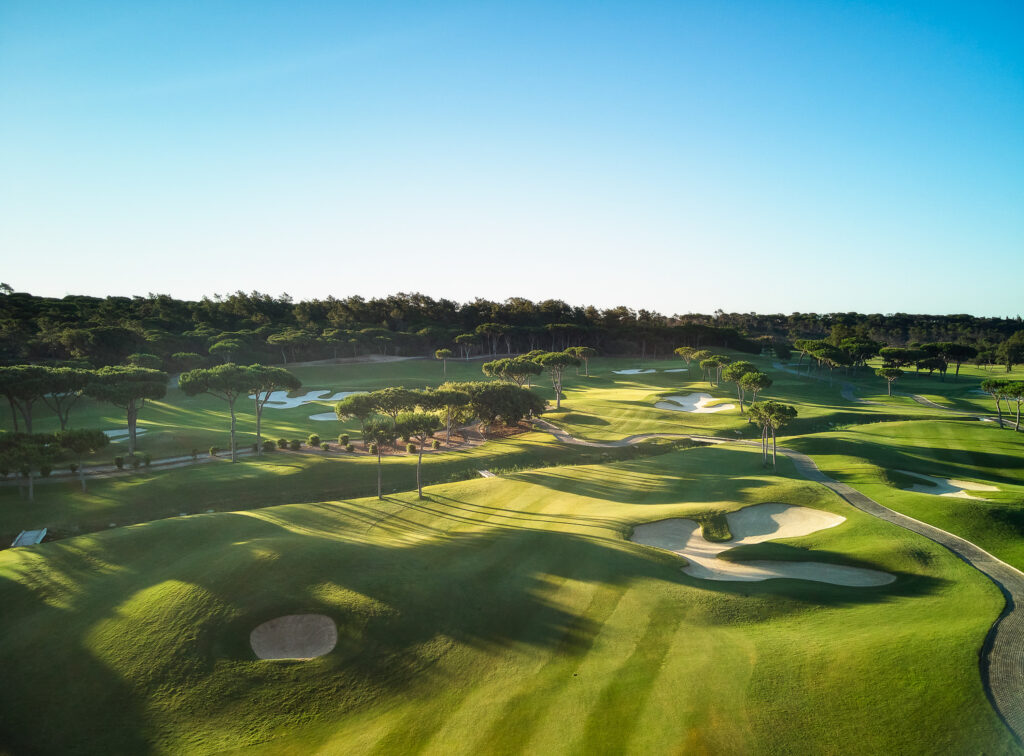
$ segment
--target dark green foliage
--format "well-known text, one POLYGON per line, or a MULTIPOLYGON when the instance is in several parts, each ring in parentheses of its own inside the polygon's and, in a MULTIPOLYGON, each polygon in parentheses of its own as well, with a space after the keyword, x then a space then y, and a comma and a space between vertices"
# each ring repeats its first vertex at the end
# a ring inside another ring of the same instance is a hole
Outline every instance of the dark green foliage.
POLYGON ((703 538, 708 541, 715 542, 726 542, 732 540, 732 536, 726 516, 725 512, 716 512, 705 515, 696 517, 701 526, 703 538))
POLYGON ((298 451, 301 447, 301 442, 296 439, 289 442, 289 448, 293 451, 298 451))
POLYGON ((320 447, 321 443, 321 437, 317 434, 310 434, 307 440, 307 444, 311 447, 315 448, 320 447))
POLYGON ((119 470, 123 469, 124 462, 124 458, 121 456, 115 456, 113 460, 115 467, 119 470))

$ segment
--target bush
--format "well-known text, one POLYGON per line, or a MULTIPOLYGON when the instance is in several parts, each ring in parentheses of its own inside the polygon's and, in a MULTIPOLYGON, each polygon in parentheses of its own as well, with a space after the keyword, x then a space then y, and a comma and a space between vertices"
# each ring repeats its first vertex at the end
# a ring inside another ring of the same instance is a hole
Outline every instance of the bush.
POLYGON ((119 470, 123 469, 124 462, 124 458, 121 456, 116 456, 113 461, 116 468, 119 470))
POLYGON ((413 443, 407 443, 406 448, 407 453, 411 454, 415 454, 417 451, 417 446, 413 443))
POLYGON ((378 448, 376 443, 370 443, 368 447, 368 453, 375 456, 378 452, 378 448))
POLYGON ((350 443, 349 443, 345 445, 345 451, 351 453, 355 452, 354 451, 354 445, 350 443))
POLYGON ((193 448, 191 451, 191 455, 193 459, 193 460, 197 460, 198 457, 200 452, 197 448, 193 448))
POLYGON ((298 440, 293 440, 289 442, 289 448, 293 451, 298 451, 301 447, 301 442, 298 440))
POLYGON ((39 473, 41 478, 45 478, 49 476, 52 472, 52 468, 48 465, 41 465, 39 473))
POLYGON ((143 455, 142 460, 145 467, 149 468, 152 462, 152 458, 150 454, 147 453, 143 455))
POLYGON ((208 452, 211 457, 216 457, 221 450, 219 446, 210 446, 208 452))
POLYGON ((274 451, 276 448, 276 443, 271 439, 267 439, 263 441, 262 448, 264 452, 269 451, 274 451))
POLYGON ((329 443, 323 443, 320 448, 324 451, 330 451, 331 448, 329 443))
POLYGON ((308 436, 307 442, 310 447, 316 448, 321 445, 321 440, 319 435, 315 434, 312 434, 308 436))
MULTIPOLYGON (((77 473, 79 465, 75 463, 71 463, 69 466, 70 473, 73 475, 77 473)), ((3 473, 3 477, 6 478, 7 474, 6 471, 0 471, 3 473)))
POLYGON ((338 444, 344 447, 349 444, 349 434, 341 434, 338 438, 338 444))
POLYGON ((437 439, 433 439, 431 442, 431 449, 436 450, 440 449, 440 441, 437 439))
POLYGON ((137 470, 141 465, 141 459, 137 456, 132 455, 130 463, 132 468, 137 470))
POLYGON ((285 438, 281 438, 277 440, 277 444, 278 448, 283 449, 287 449, 289 445, 289 441, 285 438))

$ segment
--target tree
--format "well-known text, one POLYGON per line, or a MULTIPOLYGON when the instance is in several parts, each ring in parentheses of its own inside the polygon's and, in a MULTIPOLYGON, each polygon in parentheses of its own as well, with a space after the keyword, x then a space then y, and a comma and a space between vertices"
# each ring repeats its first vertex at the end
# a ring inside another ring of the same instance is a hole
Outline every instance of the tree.
POLYGON ((436 410, 445 412, 445 442, 450 443, 450 435, 454 419, 470 406, 470 398, 468 393, 460 388, 464 384, 455 384, 447 383, 435 389, 428 389, 420 394, 420 406, 425 410, 436 410))
POLYGON ((947 370, 948 364, 944 358, 936 356, 934 357, 927 357, 921 360, 917 361, 915 366, 918 371, 924 369, 929 371, 929 378, 935 370, 938 370, 943 380, 947 370))
POLYGON ((133 366, 159 370, 163 368, 163 360, 156 355, 141 352, 131 354, 126 357, 125 364, 133 366))
POLYGON ((365 392, 348 395, 334 405, 337 418, 342 421, 353 418, 359 422, 365 447, 366 444, 366 421, 376 413, 376 402, 370 393, 365 392))
POLYGON ((160 400, 166 395, 168 379, 166 372, 146 368, 123 366, 106 366, 93 373, 92 379, 85 389, 86 394, 98 400, 107 402, 124 410, 126 414, 128 433, 128 456, 134 456, 136 448, 136 430, 138 416, 148 400, 160 400))
POLYGON ((1007 373, 1011 372, 1014 365, 1024 363, 1024 329, 1016 332, 997 347, 996 354, 1001 364, 1003 364, 1007 373))
POLYGON ((469 408, 484 426, 490 428, 500 419, 507 426, 513 426, 527 416, 543 413, 545 402, 530 390, 513 384, 498 382, 476 382, 461 385, 469 396, 469 408))
POLYGON ((566 352, 548 352, 538 357, 536 362, 540 364, 543 368, 547 370, 551 378, 556 397, 556 410, 560 410, 560 405, 563 374, 566 367, 573 365, 578 365, 580 362, 578 358, 566 352))
POLYGON ((743 377, 756 371, 755 365, 747 361, 737 361, 726 366, 722 372, 722 378, 728 382, 734 383, 737 389, 740 412, 744 414, 744 388, 742 382, 743 377))
POLYGON ((751 392, 751 402, 757 402, 757 395, 761 392, 771 387, 773 381, 766 373, 755 371, 744 373, 740 380, 743 390, 751 392))
POLYGON ((308 332, 297 329, 288 329, 279 333, 273 334, 267 337, 267 344, 280 348, 283 364, 288 365, 288 352, 290 352, 292 357, 292 361, 295 361, 297 349, 311 345, 315 340, 315 337, 308 332))
POLYGON ((262 456, 262 443, 261 426, 262 414, 266 403, 274 391, 282 390, 293 391, 301 387, 301 381, 286 369, 279 367, 271 367, 255 364, 245 368, 249 381, 249 386, 246 390, 255 401, 256 433, 256 447, 258 456, 262 456))
POLYGON ((396 436, 395 425, 390 419, 380 416, 374 416, 367 419, 363 426, 363 439, 367 447, 371 444, 375 445, 378 464, 377 473, 377 493, 378 499, 382 499, 382 466, 381 462, 382 448, 385 444, 392 445, 396 436))
POLYGON ((714 386, 714 377, 721 366, 721 364, 716 357, 708 357, 708 358, 701 360, 699 364, 702 370, 702 376, 708 380, 710 386, 714 386))
POLYGON ((33 473, 53 464, 54 436, 46 434, 6 433, 0 436, 0 455, 5 465, 9 465, 22 478, 27 481, 29 501, 34 501, 34 480, 33 473))
POLYGON ((585 368, 585 376, 589 377, 589 360, 596 357, 598 353, 596 349, 586 346, 577 346, 575 347, 571 347, 566 351, 583 361, 585 368))
POLYGON ((829 385, 832 387, 834 368, 849 364, 851 358, 841 349, 827 344, 811 353, 819 363, 819 365, 823 364, 829 367, 829 385))
POLYGON ((18 433, 18 413, 20 413, 25 424, 26 433, 31 435, 33 430, 33 405, 44 397, 49 390, 48 386, 50 369, 46 367, 33 365, 14 365, 16 366, 0 367, 0 392, 7 398, 11 408, 14 430, 18 433))
POLYGON ((795 407, 771 400, 763 402, 753 403, 750 407, 750 415, 762 428, 762 443, 763 461, 767 462, 767 438, 770 433, 772 443, 772 467, 774 472, 776 468, 777 451, 776 440, 777 431, 797 417, 797 411, 795 407))
POLYGON ((992 396, 996 405, 999 426, 1002 428, 1001 402, 1004 398, 1008 400, 1008 386, 1010 382, 1004 379, 987 379, 981 383, 981 389, 992 396))
POLYGON ((216 367, 207 369, 201 368, 183 373, 179 378, 179 387, 188 397, 205 393, 227 402, 230 414, 230 430, 231 460, 234 464, 237 460, 236 425, 235 403, 239 397, 247 395, 250 390, 253 379, 247 368, 230 362, 216 367))
POLYGON ((370 394, 376 410, 390 417, 394 425, 399 413, 413 410, 420 401, 419 392, 400 387, 389 387, 375 391, 370 394))
POLYGON ((419 444, 419 448, 416 477, 418 498, 423 499, 421 475, 422 457, 426 441, 433 436, 435 431, 439 428, 440 422, 437 416, 431 413, 419 412, 407 412, 399 414, 396 421, 396 431, 401 437, 416 440, 419 444))
POLYGON ((538 375, 543 371, 541 365, 533 360, 521 357, 503 358, 482 364, 482 371, 485 375, 511 381, 517 385, 521 386, 533 376, 538 375))
POLYGON ((468 359, 472 351, 473 346, 477 343, 477 336, 474 334, 460 334, 455 337, 454 341, 462 353, 464 359, 468 359))
POLYGON ((879 354, 882 358, 885 366, 890 367, 904 367, 913 364, 919 360, 927 357, 927 353, 920 349, 914 348, 890 347, 886 347, 879 350, 879 354))
POLYGON ((230 338, 217 341, 208 348, 209 354, 213 356, 220 356, 224 361, 226 365, 231 362, 232 356, 237 354, 245 347, 241 340, 230 338))
POLYGON ((193 352, 177 352, 171 355, 172 366, 179 371, 188 371, 203 366, 205 360, 200 354, 193 352))
POLYGON ((1021 412, 1021 406, 1024 401, 1024 381, 1009 381, 1004 388, 1004 395, 1007 401, 1007 406, 1012 398, 1016 403, 1016 417, 1014 430, 1019 432, 1020 428, 1021 412))
POLYGON ((694 354, 697 350, 691 347, 683 346, 684 347, 679 347, 674 350, 675 354, 685 361, 688 368, 689 366, 694 354))
POLYGON ((69 422, 69 414, 72 407, 82 396, 92 377, 92 371, 73 368, 47 368, 42 378, 46 392, 42 396, 42 401, 57 415, 61 430, 67 429, 69 422))
POLYGON ((447 360, 453 357, 453 353, 451 349, 443 348, 435 351, 435 359, 442 361, 443 369, 443 377, 446 377, 446 364, 447 360))
POLYGON ((975 347, 968 345, 956 343, 945 342, 941 344, 942 350, 942 354, 947 361, 955 364, 955 372, 954 381, 958 379, 959 370, 962 363, 970 360, 978 355, 978 351, 975 347))
POLYGON ((62 429, 54 435, 57 445, 75 455, 77 463, 82 493, 87 491, 83 460, 85 455, 97 452, 106 446, 109 442, 108 436, 100 430, 94 429, 86 429, 66 430, 62 429))
POLYGON ((892 384, 902 376, 904 375, 904 371, 897 367, 884 367, 876 369, 875 374, 883 378, 887 381, 888 396, 892 397, 892 384))

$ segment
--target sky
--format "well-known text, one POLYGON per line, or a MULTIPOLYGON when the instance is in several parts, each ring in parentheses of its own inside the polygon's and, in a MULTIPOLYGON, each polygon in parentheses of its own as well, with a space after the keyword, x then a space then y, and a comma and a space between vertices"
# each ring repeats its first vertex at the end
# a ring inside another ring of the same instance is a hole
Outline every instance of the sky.
POLYGON ((793 2, 712 0, 687 2, 322 2, 245 0, 149 2, 0 0, 0 280, 19 290, 50 296, 166 293, 187 298, 251 289, 301 298, 418 292, 459 301, 516 296, 664 312, 910 312, 1018 316, 1024 306, 1024 3, 1012 2, 793 2))

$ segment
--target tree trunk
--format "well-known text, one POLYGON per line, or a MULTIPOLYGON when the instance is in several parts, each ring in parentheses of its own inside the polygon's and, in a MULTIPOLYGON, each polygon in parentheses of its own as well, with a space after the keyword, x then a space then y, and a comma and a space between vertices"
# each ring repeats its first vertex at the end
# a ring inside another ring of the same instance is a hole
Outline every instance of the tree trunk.
POLYGON ((892 381, 887 381, 888 396, 891 397, 892 395, 892 381))
POLYGON ((83 493, 87 491, 86 484, 86 480, 85 478, 83 461, 80 456, 78 459, 78 469, 81 487, 83 493))
POLYGON ((452 424, 451 415, 451 407, 447 405, 446 410, 446 444, 450 444, 450 436, 452 424))
POLYGON ((443 378, 446 378, 446 359, 444 359, 443 361, 442 359, 443 367, 443 378))
POLYGON ((589 360, 585 360, 586 377, 590 378, 589 377, 589 360))
POLYGON ((421 473, 423 450, 425 439, 421 440, 417 465, 417 490, 419 499, 423 498, 422 492, 421 473))
POLYGON ((998 420, 998 424, 1000 428, 1002 427, 1001 406, 999 397, 995 395, 995 400, 997 411, 998 420))
POLYGON ((231 418, 230 434, 231 452, 231 460, 233 463, 237 461, 236 436, 236 419, 234 407, 235 398, 233 397, 229 399, 229 407, 231 418))
POLYGON ((377 475, 377 495, 379 500, 382 500, 382 483, 381 460, 381 448, 379 443, 377 449, 378 466, 377 475))
POLYGON ((136 447, 136 432, 138 409, 135 404, 134 398, 128 404, 127 409, 128 439, 128 456, 134 456, 136 447))
POLYGON ((1019 431, 1020 427, 1021 406, 1022 400, 1018 398, 1017 401, 1016 416, 1015 431, 1019 431))
POLYGON ((957 362, 956 365, 955 375, 954 379, 955 383, 958 379, 958 377, 960 366, 960 362, 957 362))
MULTIPOLYGON (((258 390, 256 393, 255 413, 256 417, 256 439, 257 457, 262 456, 261 424, 261 420, 263 407, 260 400, 260 393, 258 390)), ((269 390, 268 392, 268 399, 269 397, 269 390)))
POLYGON ((771 428, 772 444, 772 462, 773 472, 776 471, 776 435, 774 427, 771 428))
POLYGON ((9 396, 8 398, 11 410, 12 417, 14 430, 15 434, 19 432, 18 416, 16 407, 13 398, 9 396))
POLYGON ((33 433, 32 415, 32 404, 30 401, 26 401, 23 405, 16 405, 21 413, 25 423, 26 433, 31 434, 33 433))

